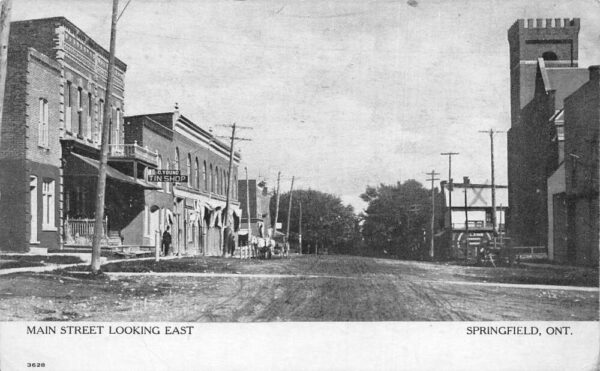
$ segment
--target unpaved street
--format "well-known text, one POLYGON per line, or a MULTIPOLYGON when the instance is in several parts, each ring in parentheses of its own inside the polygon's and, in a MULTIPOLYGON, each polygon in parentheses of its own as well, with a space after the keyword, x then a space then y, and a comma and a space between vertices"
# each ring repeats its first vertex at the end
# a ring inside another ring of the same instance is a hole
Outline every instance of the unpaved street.
MULTIPOLYGON (((538 286, 548 273, 515 268, 480 268, 346 256, 303 256, 265 261, 212 258, 186 258, 160 263, 165 265, 139 269, 134 262, 126 270, 139 272, 131 274, 111 274, 99 279, 90 279, 89 275, 65 273, 34 273, 0 276, 0 320, 169 321, 203 322, 220 321, 408 321, 497 320, 598 320, 598 289, 561 288, 538 286), (519 278, 530 285, 511 285, 519 278)), ((106 266, 105 271, 124 270, 106 266)))

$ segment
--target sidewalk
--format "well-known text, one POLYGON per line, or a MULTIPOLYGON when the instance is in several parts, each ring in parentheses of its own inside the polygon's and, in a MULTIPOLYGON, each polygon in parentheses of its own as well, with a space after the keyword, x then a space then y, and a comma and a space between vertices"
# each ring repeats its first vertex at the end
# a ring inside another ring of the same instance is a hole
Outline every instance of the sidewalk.
MULTIPOLYGON (((0 269, 0 275, 6 275, 16 273, 32 273, 54 271, 52 270, 63 269, 78 266, 86 266, 91 264, 91 258, 90 254, 85 254, 89 256, 81 263, 71 264, 50 264, 43 266, 14 268, 0 269)), ((149 258, 136 258, 113 260, 108 261, 106 258, 101 258, 101 266, 106 264, 133 261, 155 260, 154 256, 149 258)), ((160 260, 169 260, 179 258, 176 256, 171 256, 167 257, 161 257, 160 260)), ((72 254, 77 256, 81 254, 74 253, 72 254)), ((14 255, 19 255, 17 254, 11 254, 14 255)))

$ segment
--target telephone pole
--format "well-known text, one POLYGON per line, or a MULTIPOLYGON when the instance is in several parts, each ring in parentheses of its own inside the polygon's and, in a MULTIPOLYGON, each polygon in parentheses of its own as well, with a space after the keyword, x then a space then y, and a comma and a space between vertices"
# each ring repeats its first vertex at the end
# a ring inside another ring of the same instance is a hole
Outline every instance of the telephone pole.
POLYGON ((113 0, 111 31, 109 56, 107 76, 107 84, 105 93, 104 118, 102 125, 101 151, 99 168, 98 173, 94 231, 92 247, 92 252, 91 269, 94 274, 98 273, 100 269, 101 245, 101 241, 104 234, 103 224, 106 186, 106 177, 108 153, 108 145, 110 133, 110 126, 112 105, 111 105, 115 59, 118 6, 118 0, 113 0))
POLYGON ((273 235, 272 237, 276 236, 278 218, 279 210, 279 206, 280 186, 280 177, 281 173, 279 170, 277 180, 276 199, 276 204, 275 217, 273 235))
POLYGON ((449 165, 448 170, 448 207, 449 223, 451 229, 452 227, 452 200, 453 182, 451 172, 452 167, 451 165, 452 161, 452 156, 460 154, 456 152, 445 152, 447 153, 442 153, 440 154, 444 156, 448 156, 449 165))
MULTIPOLYGON (((230 139, 230 148, 227 178, 226 195, 226 203, 224 211, 225 219, 225 224, 224 222, 225 229, 230 226, 229 210, 230 200, 231 195, 230 194, 231 186, 232 168, 234 153, 234 144, 235 140, 249 141, 251 139, 244 138, 240 138, 235 136, 236 128, 245 129, 251 129, 251 127, 236 126, 235 122, 231 125, 221 125, 219 126, 231 127, 232 131, 231 137, 225 138, 230 139)), ((223 246, 223 256, 225 256, 227 252, 225 248, 225 239, 223 238, 221 239, 223 246)), ((219 137, 223 138, 222 136, 219 137)))
POLYGON ((302 255, 302 203, 303 202, 299 201, 299 238, 298 236, 299 244, 299 255, 302 255))
POLYGON ((435 258, 434 257, 434 240, 435 218, 435 192, 434 181, 439 180, 439 178, 435 178, 436 175, 440 175, 437 173, 433 170, 425 175, 430 175, 430 177, 427 181, 431 181, 431 190, 432 206, 431 225, 430 232, 431 236, 430 241, 430 249, 429 254, 431 259, 435 258))
POLYGON ((252 249, 250 248, 251 244, 251 239, 252 235, 251 224, 250 205, 249 198, 249 183, 247 167, 244 167, 245 171, 246 181, 246 210, 248 221, 248 250, 251 254, 252 249))
POLYGON ((1 142, 1 134, 4 98, 7 69, 7 61, 8 45, 10 29, 10 24, 12 4, 12 0, 2 0, 0 4, 0 144, 1 142))
POLYGON ((480 133, 484 133, 489 134, 491 147, 490 146, 491 154, 491 168, 492 198, 492 218, 494 242, 494 250, 496 247, 496 237, 498 236, 496 216, 496 202, 495 175, 494 152, 494 135, 498 133, 504 133, 504 131, 495 130, 490 128, 488 131, 479 131, 480 133))
POLYGON ((292 196, 294 181, 294 175, 292 178, 289 196, 288 213, 287 217, 286 236, 286 241, 289 247, 289 240, 290 222, 291 216, 292 200, 292 196))

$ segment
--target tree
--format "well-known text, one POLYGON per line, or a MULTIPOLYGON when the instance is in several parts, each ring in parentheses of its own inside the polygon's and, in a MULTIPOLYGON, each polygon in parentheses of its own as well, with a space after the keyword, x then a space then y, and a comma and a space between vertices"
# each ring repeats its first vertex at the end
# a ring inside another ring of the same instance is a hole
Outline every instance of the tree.
MULTIPOLYGON (((302 203, 302 230, 303 250, 310 253, 314 251, 316 245, 338 251, 342 250, 353 244, 360 237, 357 226, 358 220, 351 205, 344 205, 338 196, 310 189, 308 190, 294 190, 292 196, 292 207, 290 221, 290 242, 298 241, 299 219, 299 204, 302 203), (311 251, 307 251, 309 244, 311 251)), ((285 231, 287 227, 287 212, 289 200, 289 192, 281 194, 280 198, 279 209, 280 221, 282 225, 282 230, 285 231)), ((275 216, 275 197, 272 197, 270 205, 270 215, 275 216)))
MULTIPOLYGON (((364 223, 362 227, 362 234, 368 246, 373 249, 394 254, 401 258, 420 259, 426 256, 427 249, 426 242, 429 237, 431 210, 431 191, 415 180, 408 180, 401 184, 389 185, 381 184, 377 187, 368 186, 361 197, 368 205, 363 215, 364 223)), ((440 225, 441 198, 436 188, 436 208, 438 212, 436 218, 436 226, 440 225)))

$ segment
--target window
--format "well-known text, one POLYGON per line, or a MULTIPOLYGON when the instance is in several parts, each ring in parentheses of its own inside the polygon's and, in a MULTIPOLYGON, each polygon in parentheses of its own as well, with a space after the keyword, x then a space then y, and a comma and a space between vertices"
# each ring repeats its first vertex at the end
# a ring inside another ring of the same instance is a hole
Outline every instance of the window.
POLYGON ((195 161, 195 186, 198 190, 200 187, 200 172, 198 159, 196 156, 195 161))
POLYGON ((179 155, 179 151, 178 147, 176 147, 175 160, 175 165, 174 163, 175 169, 176 170, 180 170, 179 164, 179 160, 180 156, 179 155))
POLYGON ((207 170, 206 161, 204 161, 203 164, 203 179, 204 187, 205 191, 209 191, 208 186, 207 170))
POLYGON ((547 51, 543 53, 542 56, 543 59, 549 61, 553 61, 558 60, 558 56, 554 52, 550 51, 547 51))
POLYGON ((101 142, 102 135, 104 122, 104 101, 100 99, 99 103, 98 122, 98 129, 96 133, 96 140, 97 142, 101 142))
POLYGON ((87 118, 86 137, 89 139, 93 138, 92 137, 92 127, 93 107, 93 100, 91 92, 89 93, 88 94, 88 113, 87 118))
MULTIPOLYGON (((172 191, 171 190, 171 183, 169 182, 165 182, 165 190, 168 192, 172 191)), ((166 161, 166 170, 170 170, 171 168, 171 163, 169 158, 167 158, 166 161)))
POLYGON ((120 127, 121 117, 121 112, 119 108, 117 108, 115 114, 114 135, 114 139, 113 143, 116 144, 120 144, 121 142, 121 136, 120 131, 121 131, 120 127))
POLYGON ((83 112, 82 105, 82 88, 78 88, 77 91, 77 97, 78 117, 78 134, 80 137, 83 133, 83 125, 82 110, 83 112))
POLYGON ((72 83, 68 80, 65 89, 64 96, 66 108, 65 111, 65 130, 71 132, 72 130, 72 124, 71 126, 72 118, 72 91, 71 93, 72 87, 72 83))
POLYGON ((211 164, 209 169, 210 185, 210 192, 214 192, 214 177, 212 164, 211 164))
POLYGON ((43 147, 48 148, 49 144, 48 135, 48 101, 43 98, 39 98, 39 123, 38 130, 39 128, 38 142, 39 146, 43 147))
POLYGON ((220 172, 218 167, 215 167, 215 173, 216 177, 215 181, 216 185, 216 189, 215 191, 216 193, 220 193, 220 172))
MULTIPOLYGON (((160 155, 158 155, 157 164, 157 169, 162 169, 162 156, 160 155)), ((161 188, 163 188, 163 183, 159 182, 158 185, 161 188)))
POLYGON ((191 154, 188 153, 186 163, 187 174, 188 178, 187 184, 190 188, 192 185, 192 178, 191 159, 191 154))
POLYGON ((43 229, 48 230, 56 230, 55 221, 55 180, 44 180, 43 185, 42 192, 43 214, 43 229))

